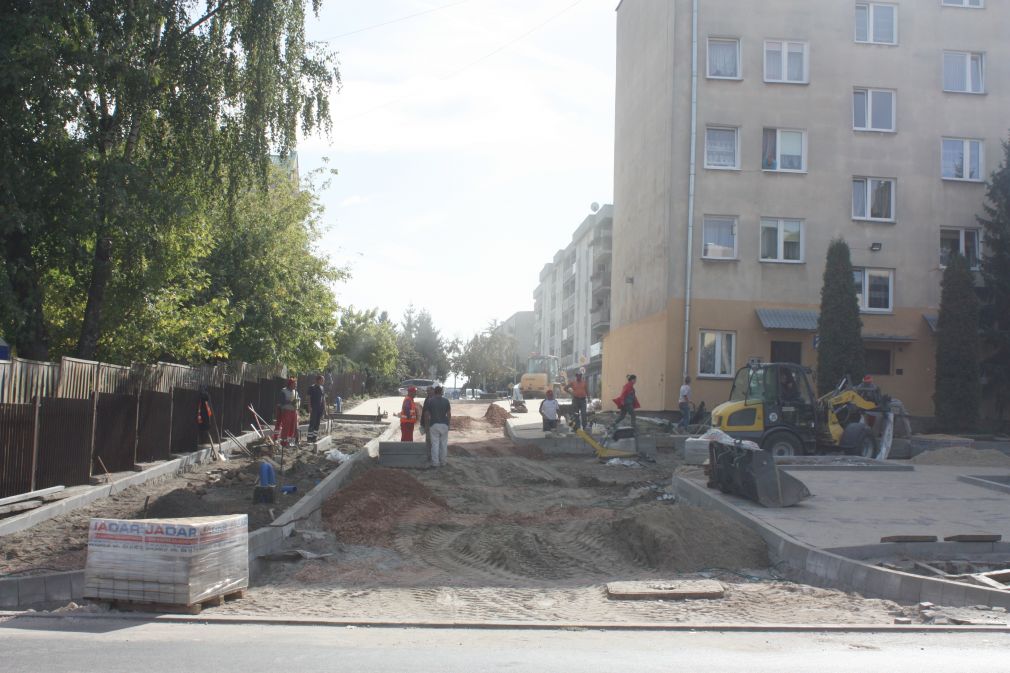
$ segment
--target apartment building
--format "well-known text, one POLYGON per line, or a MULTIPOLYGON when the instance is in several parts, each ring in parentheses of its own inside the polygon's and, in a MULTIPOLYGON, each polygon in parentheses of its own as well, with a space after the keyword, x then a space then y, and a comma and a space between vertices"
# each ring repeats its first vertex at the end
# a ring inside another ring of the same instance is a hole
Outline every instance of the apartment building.
POLYGON ((575 231, 569 245, 556 253, 540 272, 539 283, 534 292, 534 342, 537 353, 557 356, 561 367, 571 376, 581 368, 592 391, 599 391, 603 354, 602 341, 610 326, 610 301, 613 206, 605 204, 586 217, 575 231))
POLYGON ((617 60, 612 325, 605 342, 604 386, 617 389, 627 372, 638 373, 638 392, 645 408, 676 409, 678 388, 685 373, 693 377, 695 398, 713 405, 727 399, 735 369, 753 359, 797 362, 816 367, 817 318, 826 250, 831 239, 842 236, 850 245, 861 307, 867 367, 883 390, 903 400, 913 414, 931 415, 934 374, 934 330, 944 259, 955 249, 978 266, 981 235, 975 216, 983 211, 986 178, 999 164, 1010 121, 1010 4, 993 0, 763 0, 622 0, 617 9, 617 60))
POLYGON ((518 372, 525 368, 527 358, 538 349, 534 339, 534 311, 520 311, 513 314, 508 318, 498 324, 497 331, 515 340, 514 367, 518 372))

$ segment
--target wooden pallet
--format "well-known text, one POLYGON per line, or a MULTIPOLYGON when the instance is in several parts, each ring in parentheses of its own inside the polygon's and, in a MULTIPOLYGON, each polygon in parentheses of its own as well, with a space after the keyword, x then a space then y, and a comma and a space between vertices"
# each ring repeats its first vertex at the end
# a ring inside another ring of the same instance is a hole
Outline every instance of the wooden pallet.
POLYGON ((244 598, 245 590, 241 589, 230 593, 208 598, 193 604, 177 604, 116 600, 105 601, 111 609, 125 611, 184 614, 195 615, 200 614, 203 608, 218 607, 228 600, 228 602, 244 598))

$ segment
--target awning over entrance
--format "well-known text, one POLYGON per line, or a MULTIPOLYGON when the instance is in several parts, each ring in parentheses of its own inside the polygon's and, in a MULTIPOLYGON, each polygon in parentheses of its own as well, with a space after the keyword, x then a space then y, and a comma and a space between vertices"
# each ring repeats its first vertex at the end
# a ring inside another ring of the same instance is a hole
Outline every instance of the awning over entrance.
POLYGON ((936 333, 938 325, 938 315, 923 314, 923 317, 930 329, 931 333, 936 333))
POLYGON ((816 311, 796 309, 757 308, 756 312, 760 321, 765 329, 794 330, 816 332, 817 328, 818 315, 816 311))

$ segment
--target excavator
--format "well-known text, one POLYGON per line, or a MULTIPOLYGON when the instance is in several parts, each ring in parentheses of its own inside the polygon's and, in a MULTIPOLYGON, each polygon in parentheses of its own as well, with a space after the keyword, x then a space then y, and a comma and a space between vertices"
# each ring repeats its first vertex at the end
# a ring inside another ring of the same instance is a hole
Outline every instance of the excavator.
POLYGON ((520 381, 520 386, 523 397, 527 399, 541 399, 545 397, 547 389, 553 389, 556 398, 560 398, 563 394, 564 387, 567 382, 563 372, 560 370, 558 357, 550 355, 533 355, 528 358, 526 370, 522 375, 520 381))
POLYGON ((853 387, 845 377, 833 390, 819 398, 815 397, 808 377, 809 369, 790 363, 755 363, 737 370, 729 400, 712 410, 712 426, 737 439, 753 441, 763 450, 777 457, 822 453, 842 453, 870 458, 886 458, 893 436, 895 415, 905 417, 900 403, 883 394, 872 384, 853 387))

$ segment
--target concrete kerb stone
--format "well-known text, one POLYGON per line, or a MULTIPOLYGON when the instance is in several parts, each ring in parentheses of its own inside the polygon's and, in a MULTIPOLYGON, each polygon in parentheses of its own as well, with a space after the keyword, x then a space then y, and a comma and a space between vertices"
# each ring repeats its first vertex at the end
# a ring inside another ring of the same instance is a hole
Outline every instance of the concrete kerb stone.
MULTIPOLYGON (((744 511, 710 493, 702 486, 684 478, 673 476, 674 487, 681 498, 690 504, 722 512, 759 534, 767 543, 772 561, 791 578, 811 584, 861 593, 867 596, 905 602, 920 600, 953 607, 982 604, 1010 608, 1010 592, 991 590, 953 581, 916 575, 887 569, 804 544, 784 533, 767 525, 744 511)), ((871 545, 876 548, 893 549, 882 545, 871 545)))

